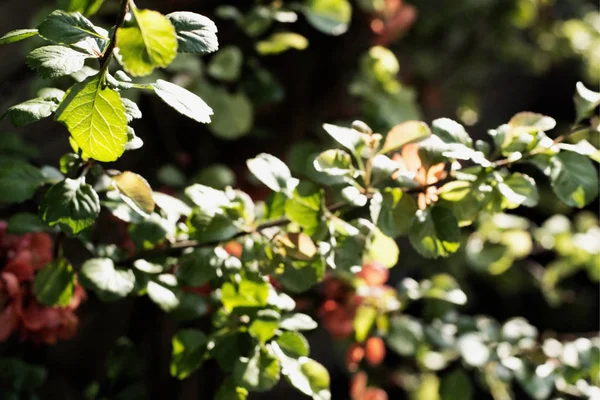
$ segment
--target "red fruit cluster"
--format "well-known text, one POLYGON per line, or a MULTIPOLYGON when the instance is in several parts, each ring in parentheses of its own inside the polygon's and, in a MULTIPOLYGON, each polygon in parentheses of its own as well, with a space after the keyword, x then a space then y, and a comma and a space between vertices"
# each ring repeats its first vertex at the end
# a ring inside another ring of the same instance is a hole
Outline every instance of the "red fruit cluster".
POLYGON ((75 335, 78 325, 78 319, 74 312, 86 295, 84 290, 81 286, 77 285, 72 301, 67 307, 46 307, 38 303, 32 291, 32 284, 36 272, 46 266, 53 258, 52 253, 53 245, 51 237, 45 233, 30 233, 20 236, 11 235, 6 233, 7 223, 0 220, 0 341, 5 341, 14 331, 19 330, 22 340, 30 340, 36 343, 54 344, 60 339, 68 339, 75 335))
POLYGON ((350 396, 351 400, 388 400, 388 396, 386 392, 382 389, 374 387, 367 387, 368 379, 366 373, 361 371, 353 376, 350 385, 350 396))

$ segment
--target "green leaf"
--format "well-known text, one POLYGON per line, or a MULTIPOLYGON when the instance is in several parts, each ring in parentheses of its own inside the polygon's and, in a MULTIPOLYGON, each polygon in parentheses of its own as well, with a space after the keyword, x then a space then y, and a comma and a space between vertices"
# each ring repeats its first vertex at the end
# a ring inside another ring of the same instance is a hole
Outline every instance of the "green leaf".
POLYGON ((7 231, 8 233, 21 235, 30 232, 41 232, 47 230, 46 226, 41 219, 39 215, 31 213, 16 213, 9 218, 7 222, 7 231))
POLYGON ((472 140, 471 138, 462 125, 448 118, 441 118, 433 121, 432 124, 432 129, 433 133, 447 143, 460 143, 472 148, 472 140))
MULTIPOLYGON (((577 82, 576 87, 576 92, 574 96, 574 100, 576 111, 577 117, 577 121, 580 121, 591 116, 596 108, 600 105, 600 93, 591 90, 585 87, 585 85, 581 82, 577 82)), ((1 39, 0 40, 0 44, 2 44, 1 39)))
POLYGON ((336 36, 345 33, 348 29, 352 14, 352 6, 348 0, 306 0, 303 9, 302 9, 309 23, 315 28, 323 33, 336 36))
POLYGON ((26 201, 32 197, 40 186, 45 182, 45 178, 40 170, 22 161, 0 161, 0 202, 15 203, 26 201))
MULTIPOLYGON (((176 293, 176 288, 171 285, 161 281, 161 276, 159 276, 158 281, 149 281, 147 287, 147 293, 149 298, 165 312, 170 312, 178 308, 180 304, 178 293, 176 293)), ((173 278, 173 275, 164 274, 167 278, 173 278)), ((174 279, 174 283, 176 283, 176 279, 174 279)))
POLYGON ((37 48, 30 53, 26 59, 27 65, 31 68, 37 70, 42 77, 54 79, 76 72, 83 68, 86 59, 92 57, 88 54, 71 48, 57 45, 50 45, 37 48))
POLYGON ((100 204, 98 195, 92 187, 85 183, 85 177, 77 179, 67 179, 52 186, 46 193, 44 199, 40 205, 40 213, 43 220, 51 227, 57 225, 65 232, 74 235, 91 226, 95 223, 100 211, 100 204))
POLYGON ((179 280, 189 286, 194 287, 202 286, 204 284, 217 276, 217 271, 219 260, 213 249, 199 248, 201 249, 195 249, 193 252, 184 254, 179 261, 179 266, 176 273, 179 280))
POLYGON ((363 305, 358 308, 354 317, 353 324, 354 329, 355 333, 355 338, 357 342, 364 342, 368 338, 369 334, 375 323, 377 315, 377 309, 373 307, 367 305, 363 305))
POLYGON ((70 304, 75 290, 76 280, 75 273, 70 263, 64 258, 57 258, 48 264, 37 273, 33 285, 33 291, 38 301, 42 304, 49 307, 54 306, 65 307, 70 304))
POLYGON ((354 129, 336 126, 337 125, 325 124, 322 126, 326 132, 337 142, 349 150, 357 159, 361 157, 362 148, 366 145, 364 135, 354 129))
POLYGON ((38 157, 40 153, 38 147, 27 143, 24 139, 23 136, 15 133, 3 132, 0 135, 0 155, 16 161, 18 159, 29 159, 38 157))
POLYGON ((241 91, 230 93, 225 87, 216 85, 212 86, 205 84, 198 89, 200 95, 210 104, 214 111, 214 116, 211 123, 208 127, 211 132, 217 137, 228 140, 232 140, 247 135, 253 127, 254 115, 254 107, 251 101, 245 93, 241 91), (237 110, 231 114, 230 110, 237 110))
POLYGON ((282 192, 289 195, 298 182, 296 179, 292 178, 291 173, 287 165, 277 158, 269 154, 261 153, 254 158, 247 161, 247 165, 251 173, 265 185, 275 192, 282 192))
POLYGON ((174 60, 177 54, 178 43, 175 29, 168 18, 156 11, 150 10, 139 10, 134 5, 131 9, 134 21, 132 26, 118 28, 117 34, 119 54, 124 68, 129 74, 136 77, 149 75, 157 67, 165 68, 174 60))
POLYGON ((286 289, 292 292, 299 293, 304 292, 315 286, 319 282, 323 280, 325 272, 325 266, 321 259, 317 259, 311 262, 305 262, 297 261, 286 263, 283 274, 278 276, 280 283, 284 285, 286 289))
POLYGON ((351 174, 352 170, 352 160, 350 155, 344 151, 339 149, 331 149, 321 153, 314 161, 314 167, 317 171, 325 173, 332 176, 342 176, 351 174))
POLYGON ((460 245, 460 230, 458 226, 458 222, 451 210, 440 206, 435 206, 425 211, 419 210, 416 215, 409 232, 409 239, 414 248, 423 256, 427 258, 432 258, 445 257, 457 251, 460 245))
POLYGON ((203 361, 206 350, 206 345, 208 341, 206 335, 200 331, 195 329, 182 329, 173 336, 172 343, 172 357, 170 365, 170 372, 172 376, 178 379, 184 379, 200 367, 203 361))
POLYGON ((521 129, 531 133, 534 133, 540 131, 547 131, 552 129, 556 126, 556 122, 553 118, 545 116, 541 114, 530 112, 520 112, 512 117, 508 124, 511 129, 521 129))
POLYGON ((590 160, 585 156, 569 151, 561 151, 560 153, 552 157, 551 172, 551 179, 552 189, 559 199, 569 206, 581 208, 593 201, 598 195, 598 178, 596 169, 590 160))
POLYGON ((291 49, 303 50, 307 48, 309 43, 305 37, 299 34, 290 32, 281 32, 273 34, 267 38, 256 43, 256 49, 259 54, 266 55, 278 54, 291 49))
POLYGON ((423 290, 422 297, 441 300, 460 305, 466 304, 467 300, 466 294, 461 290, 459 285, 451 275, 445 274, 438 274, 421 284, 423 290))
POLYGON ((18 392, 22 392, 22 397, 15 393, 11 398, 10 393, 7 393, 6 400, 13 399, 17 400, 29 396, 34 397, 33 393, 30 396, 29 392, 37 391, 45 382, 48 374, 46 368, 41 366, 29 364, 19 359, 3 356, 0 360, 0 379, 4 387, 11 387, 18 392))
POLYGON ((246 400, 248 394, 248 390, 244 388, 236 386, 231 376, 225 378, 218 391, 215 400, 246 400))
POLYGON ((141 111, 138 106, 135 102, 127 98, 123 98, 121 99, 125 109, 127 120, 127 122, 131 122, 135 119, 139 119, 143 117, 141 111))
POLYGON ((279 326, 280 314, 273 310, 267 309, 259 311, 249 327, 248 332, 261 343, 263 344, 267 341, 272 338, 279 326))
POLYGON ((123 200, 135 210, 144 216, 151 214, 154 210, 155 206, 154 200, 152 196, 152 189, 146 180, 139 175, 129 171, 125 171, 113 177, 112 178, 119 191, 123 197, 123 200))
POLYGON ((528 207, 533 207, 537 205, 539 197, 535 181, 527 175, 516 172, 512 174, 507 178, 498 184, 498 189, 508 202, 508 208, 515 208, 521 205, 524 205, 528 207))
POLYGON ((259 346, 257 346, 250 358, 240 358, 234 366, 233 375, 234 379, 238 385, 252 391, 266 391, 274 387, 280 379, 280 363, 275 357, 259 346))
POLYGON ((393 238, 408 234, 412 220, 417 210, 415 199, 408 195, 403 195, 403 191, 399 188, 387 188, 382 192, 375 194, 371 200, 370 207, 371 214, 373 221, 381 231, 384 234, 393 238))
POLYGON ((489 347, 484 343, 484 339, 479 335, 475 333, 468 333, 463 335, 458 339, 457 344, 458 349, 465 363, 474 367, 481 367, 485 365, 490 358, 491 353, 489 347))
POLYGON ((210 310, 205 297, 198 294, 184 291, 179 293, 178 297, 179 301, 179 305, 169 313, 175 318, 181 321, 189 321, 196 320, 201 317, 207 315, 210 310))
POLYGON ((184 53, 206 54, 211 53, 217 50, 219 45, 217 35, 217 28, 213 21, 206 17, 192 12, 174 12, 166 16, 175 28, 178 42, 178 51, 184 53))
MULTIPOLYGON (((100 39, 102 44, 110 39, 97 32, 94 24, 78 12, 71 13, 60 10, 56 10, 49 15, 38 27, 39 34, 46 39, 58 44, 63 44, 72 45, 90 38, 95 39, 100 39)), ((102 51, 104 46, 99 46, 95 44, 98 51, 102 51)))
POLYGON ((469 400, 473 399, 473 389, 471 381, 466 373, 460 367, 456 367, 449 373, 444 376, 441 381, 440 388, 441 400, 469 400))
POLYGON ((402 356, 408 357, 416 354, 419 345, 424 339, 424 334, 423 327, 420 322, 411 316, 403 315, 395 316, 391 319, 390 330, 388 334, 385 338, 386 343, 389 347, 402 356))
POLYGON ((224 307, 227 311, 231 311, 237 307, 263 307, 267 305, 267 300, 269 292, 269 285, 265 282, 257 282, 247 279, 243 279, 236 288, 232 283, 226 282, 221 289, 221 301, 224 307))
POLYGON ((211 122, 210 116, 213 115, 213 110, 200 97, 179 86, 169 82, 160 79, 151 85, 158 96, 168 105, 183 115, 196 121, 202 123, 207 123, 211 122))
POLYGON ((218 80, 229 82, 235 81, 239 78, 243 61, 243 55, 240 49, 236 46, 232 46, 231 45, 223 48, 214 55, 209 64, 207 70, 208 75, 218 80))
POLYGON ((40 120, 49 116, 58 108, 57 102, 41 98, 35 98, 10 107, 2 117, 8 117, 12 124, 17 127, 21 127, 40 120))
POLYGON ((298 381, 297 377, 293 375, 287 375, 293 385, 304 393, 312 396, 313 400, 328 400, 332 397, 329 390, 330 386, 330 378, 329 373, 325 367, 312 359, 304 358, 300 362, 300 367, 299 371, 302 375, 301 381, 298 381), (307 382, 308 387, 305 386, 307 382))
POLYGON ((295 332, 284 332, 275 340, 281 349, 288 357, 295 358, 304 357, 308 356, 309 352, 309 345, 306 339, 302 334, 295 332))
POLYGON ((239 231, 234 222, 221 208, 208 208, 196 207, 188 219, 187 225, 191 228, 190 236, 201 242, 225 241, 233 237, 239 231))
POLYGON ((166 240, 167 235, 172 234, 175 229, 174 223, 169 222, 155 213, 153 213, 147 218, 135 224, 130 224, 128 232, 137 249, 149 249, 153 248, 162 242, 166 240))
POLYGON ((376 261, 389 268, 393 267, 398 263, 399 253, 399 249, 397 244, 394 239, 386 235, 377 229, 368 246, 368 251, 364 256, 366 261, 376 261))
POLYGON ((67 11, 72 12, 79 12, 87 16, 93 15, 97 12, 104 2, 104 0, 59 0, 59 7, 67 11))
POLYGON ((319 325, 311 317, 305 314, 299 313, 294 313, 296 314, 287 315, 283 317, 280 323, 280 328, 285 329, 289 331, 296 331, 311 330, 315 329, 319 325))
POLYGON ((383 154, 396 151, 406 144, 421 140, 431 135, 431 130, 424 122, 416 121, 407 121, 393 127, 387 134, 382 148, 378 153, 383 154))
POLYGON ((17 29, 19 30, 14 30, 7 33, 0 38, 0 45, 14 43, 28 38, 34 36, 38 35, 38 29, 17 29))
POLYGON ((73 86, 61 103, 56 113, 56 120, 66 126, 77 145, 88 157, 104 162, 114 161, 122 155, 128 140, 127 131, 127 120, 124 107, 119 94, 108 87, 103 86, 101 73, 88 78, 84 81, 73 86))
POLYGON ((94 290, 100 299, 104 301, 113 301, 125 297, 132 292, 135 286, 135 275, 131 269, 116 269, 112 260, 108 258, 93 258, 84 263, 79 274, 79 278, 82 285, 89 289, 94 290))
POLYGON ((318 187, 310 182, 303 181, 294 189, 292 197, 286 200, 285 207, 285 212, 289 219, 302 227, 308 235, 314 234, 321 222, 322 194, 318 187))

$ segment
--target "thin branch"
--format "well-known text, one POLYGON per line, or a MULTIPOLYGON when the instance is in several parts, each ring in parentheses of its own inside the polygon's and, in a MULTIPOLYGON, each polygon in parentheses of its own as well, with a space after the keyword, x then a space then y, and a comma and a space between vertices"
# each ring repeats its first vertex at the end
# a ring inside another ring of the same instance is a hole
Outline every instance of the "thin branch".
POLYGON ((114 50, 117 45, 117 34, 118 30, 124 23, 127 14, 129 10, 129 0, 121 0, 119 12, 115 26, 109 44, 103 54, 101 58, 99 59, 101 70, 105 70, 108 66, 113 55, 114 50))
MULTIPOLYGON (((219 240, 211 241, 183 240, 166 245, 157 247, 152 249, 140 252, 117 263, 120 264, 129 264, 139 259, 161 254, 172 255, 177 255, 186 249, 195 248, 203 248, 216 247, 225 241, 219 240)), ((260 233, 265 230, 271 228, 284 226, 292 222, 287 218, 281 218, 265 222, 248 231, 241 230, 226 241, 228 241, 237 239, 255 233, 260 233)), ((327 207, 329 212, 335 212, 349 204, 345 202, 340 202, 327 207)))
MULTIPOLYGON (((513 163, 527 159, 542 153, 548 149, 545 148, 536 148, 528 152, 518 159, 513 160, 509 158, 500 159, 492 163, 492 167, 498 167, 507 166, 513 163)), ((553 146, 562 142, 569 137, 588 128, 586 127, 576 126, 568 132, 555 138, 552 145, 553 146)))

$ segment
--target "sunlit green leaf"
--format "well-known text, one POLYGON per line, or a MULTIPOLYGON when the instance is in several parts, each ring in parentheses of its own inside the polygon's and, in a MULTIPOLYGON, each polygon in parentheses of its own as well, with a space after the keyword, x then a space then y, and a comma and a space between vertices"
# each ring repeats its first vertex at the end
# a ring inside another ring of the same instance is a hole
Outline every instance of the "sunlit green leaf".
POLYGON ((7 33, 0 38, 0 45, 13 43, 38 35, 38 29, 17 29, 19 30, 14 30, 7 33))
POLYGON ((113 301, 125 297, 133 291, 135 284, 135 275, 131 269, 116 269, 113 261, 108 258, 93 258, 88 260, 83 264, 79 273, 79 277, 82 285, 89 289, 93 289, 101 300, 105 301, 113 301))
POLYGON ((323 33, 331 35, 340 35, 346 32, 352 16, 352 6, 348 0, 306 0, 303 11, 307 19, 311 25, 323 33))
POLYGON ((172 357, 170 365, 170 372, 172 376, 178 379, 184 379, 201 366, 206 349, 207 339, 206 335, 200 331, 195 329, 182 329, 173 336, 172 343, 172 357))
POLYGON ((117 32, 119 53, 125 70, 133 76, 147 76, 157 67, 166 67, 176 58, 178 45, 175 29, 168 18, 156 11, 150 10, 141 10, 131 6, 133 18, 132 26, 120 27, 117 32))
POLYGON ((103 85, 102 78, 99 74, 88 78, 84 81, 73 86, 61 103, 56 113, 56 120, 67 127, 77 145, 86 155, 99 161, 107 162, 115 160, 122 155, 128 140, 127 131, 127 122, 125 110, 119 94, 115 91, 103 85))
POLYGON ((152 86, 157 95, 168 105, 180 113, 198 122, 205 123, 211 122, 210 116, 213 115, 213 111, 211 107, 206 104, 202 99, 193 93, 175 84, 159 79, 157 82, 152 84, 152 86))

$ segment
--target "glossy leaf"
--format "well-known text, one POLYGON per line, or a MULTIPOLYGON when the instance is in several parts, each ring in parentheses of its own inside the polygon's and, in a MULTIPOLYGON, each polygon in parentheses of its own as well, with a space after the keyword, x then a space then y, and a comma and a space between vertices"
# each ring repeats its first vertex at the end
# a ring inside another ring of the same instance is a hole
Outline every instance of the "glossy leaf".
POLYGON ((277 158, 269 154, 263 153, 247 161, 247 165, 251 173, 273 191, 288 194, 293 190, 298 181, 291 177, 291 173, 287 165, 277 158))
POLYGON ((8 117, 12 124, 17 127, 21 127, 50 116, 58 107, 58 103, 54 101, 41 98, 35 98, 10 107, 2 117, 8 117))
MULTIPOLYGON (((90 38, 95 39, 99 39, 103 42, 109 39, 103 35, 98 33, 94 25, 86 18, 78 12, 67 12, 60 10, 56 10, 49 15, 38 27, 39 34, 43 37, 55 43, 72 45, 90 38)), ((104 50, 96 44, 97 49, 100 51, 104 50)))
POLYGON ((257 346, 252 355, 248 358, 240 358, 234 367, 233 374, 234 379, 238 385, 252 391, 266 391, 274 387, 280 378, 280 363, 276 358, 261 347, 257 346))
POLYGON ((200 97, 179 86, 169 82, 160 79, 155 83, 152 86, 157 95, 168 105, 183 115, 198 122, 205 123, 209 123, 211 120, 210 116, 213 115, 213 110, 200 97))
POLYGON ((38 35, 38 29, 17 29, 19 30, 14 30, 7 33, 0 37, 0 45, 13 43, 38 35))
POLYGON ((67 47, 56 45, 48 45, 50 46, 39 47, 32 51, 26 58, 27 64, 30 68, 37 70, 42 77, 54 79, 76 72, 83 68, 85 60, 91 57, 89 54, 67 47))
POLYGON ((186 53, 205 54, 217 51, 219 45, 217 37, 217 28, 213 21, 206 17, 192 12, 174 12, 166 16, 173 25, 176 31, 179 52, 186 53))
POLYGON ((91 226, 95 223, 100 211, 100 204, 98 195, 92 187, 85 183, 85 177, 77 179, 67 179, 52 186, 46 193, 44 199, 40 205, 40 213, 43 220, 51 227, 57 225, 65 232, 74 235, 91 226))
POLYGON ((113 301, 125 297, 134 290, 135 282, 135 275, 131 269, 116 269, 114 263, 110 258, 93 258, 88 260, 83 264, 79 274, 81 284, 87 288, 94 290, 100 299, 104 301, 113 301))

